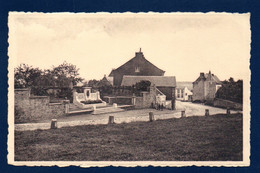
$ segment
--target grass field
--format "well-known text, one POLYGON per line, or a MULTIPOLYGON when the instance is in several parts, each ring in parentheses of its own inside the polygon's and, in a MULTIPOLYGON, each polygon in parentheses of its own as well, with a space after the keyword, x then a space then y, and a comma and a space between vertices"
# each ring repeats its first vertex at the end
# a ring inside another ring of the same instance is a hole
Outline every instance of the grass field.
POLYGON ((242 114, 234 114, 232 115, 215 115, 207 117, 190 117, 177 119, 159 120, 152 122, 135 122, 126 124, 98 125, 93 125, 72 127, 68 127, 57 129, 15 132, 15 161, 79 161, 115 161, 119 160, 124 161, 158 160, 163 161, 225 161, 229 160, 236 161, 242 160, 242 114))

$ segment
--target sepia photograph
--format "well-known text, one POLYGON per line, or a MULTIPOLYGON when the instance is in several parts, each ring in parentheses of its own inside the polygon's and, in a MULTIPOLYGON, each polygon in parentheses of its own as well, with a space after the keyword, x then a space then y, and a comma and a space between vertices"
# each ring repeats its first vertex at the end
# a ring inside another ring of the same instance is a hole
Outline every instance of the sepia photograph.
POLYGON ((72 165, 84 167, 101 166, 194 166, 250 166, 250 52, 251 48, 250 13, 185 13, 181 12, 169 13, 157 13, 153 12, 141 13, 41 13, 9 12, 8 21, 9 34, 8 97, 8 163, 13 165, 36 166, 68 166, 72 165))

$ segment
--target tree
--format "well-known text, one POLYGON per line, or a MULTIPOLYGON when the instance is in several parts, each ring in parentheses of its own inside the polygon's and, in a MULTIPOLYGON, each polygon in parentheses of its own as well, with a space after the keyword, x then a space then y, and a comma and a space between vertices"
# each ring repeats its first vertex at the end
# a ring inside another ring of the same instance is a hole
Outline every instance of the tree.
POLYGON ((229 81, 224 81, 222 87, 220 88, 219 89, 216 94, 216 98, 218 98, 232 101, 240 103, 244 102, 243 101, 243 81, 241 80, 239 80, 235 82, 233 78, 230 78, 229 81))
POLYGON ((57 67, 52 67, 54 68, 50 71, 55 78, 60 80, 58 81, 61 82, 63 81, 61 80, 69 80, 71 81, 73 85, 75 85, 79 82, 82 82, 83 80, 83 78, 79 77, 79 68, 76 68, 76 66, 66 62, 65 60, 62 64, 57 67))
POLYGON ((37 85, 37 78, 41 76, 42 75, 42 71, 38 68, 33 68, 33 67, 26 64, 20 64, 16 69, 15 67, 14 74, 14 78, 15 88, 22 88, 29 87, 33 85, 37 85))
POLYGON ((151 83, 152 82, 143 80, 135 84, 136 89, 139 91, 149 91, 149 88, 151 84, 151 83))
POLYGON ((92 87, 97 87, 97 84, 100 82, 98 80, 94 79, 93 80, 89 80, 87 86, 92 87))
POLYGON ((79 82, 83 81, 83 78, 79 77, 79 69, 74 65, 64 62, 64 63, 56 67, 52 67, 52 69, 42 70, 38 68, 34 68, 31 66, 23 64, 19 65, 15 70, 15 88, 25 88, 30 87, 31 89, 31 93, 35 95, 49 95, 46 90, 49 88, 59 88, 60 92, 58 93, 58 97, 72 97, 72 86, 77 84, 79 82))

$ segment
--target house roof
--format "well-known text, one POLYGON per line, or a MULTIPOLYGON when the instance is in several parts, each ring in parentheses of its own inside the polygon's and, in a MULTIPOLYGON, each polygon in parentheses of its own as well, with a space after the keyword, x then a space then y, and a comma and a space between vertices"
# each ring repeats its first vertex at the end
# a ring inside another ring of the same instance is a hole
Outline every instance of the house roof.
POLYGON ((99 86, 111 86, 111 84, 105 75, 96 85, 99 86))
POLYGON ((216 82, 217 84, 221 84, 222 83, 217 76, 213 74, 210 72, 205 74, 203 73, 199 74, 201 75, 192 83, 196 83, 200 81, 201 80, 205 80, 203 81, 208 80, 212 80, 216 82))
POLYGON ((139 82, 143 80, 147 80, 159 87, 176 87, 176 80, 175 76, 134 76, 124 75, 123 78, 121 85, 122 86, 130 86, 134 85, 139 82))
POLYGON ((115 69, 112 69, 112 70, 109 75, 109 77, 112 77, 114 74, 114 72, 122 68, 128 64, 129 63, 138 59, 143 59, 146 63, 146 65, 150 65, 151 66, 162 73, 165 73, 165 71, 159 68, 153 64, 144 57, 143 52, 139 51, 141 52, 136 52, 136 53, 135 57, 132 58, 125 63, 119 67, 115 69))
POLYGON ((180 81, 182 82, 176 82, 176 86, 177 88, 181 88, 182 89, 186 87, 190 90, 194 89, 193 88, 193 86, 192 82, 184 82, 180 81))
MULTIPOLYGON (((213 80, 217 83, 221 84, 222 83, 216 75, 212 74, 211 75, 212 80, 213 80)), ((205 76, 207 80, 210 76, 208 73, 207 73, 205 76)))
POLYGON ((115 69, 112 69, 112 70, 108 76, 111 77, 115 74, 114 73, 115 69))

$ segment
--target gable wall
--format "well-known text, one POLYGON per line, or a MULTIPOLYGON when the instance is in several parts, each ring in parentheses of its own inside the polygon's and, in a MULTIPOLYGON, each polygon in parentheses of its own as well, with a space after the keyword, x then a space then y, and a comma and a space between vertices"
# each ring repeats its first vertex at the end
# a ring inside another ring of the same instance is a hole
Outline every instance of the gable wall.
POLYGON ((201 79, 198 83, 194 83, 193 86, 193 101, 197 101, 196 100, 200 101, 204 101, 205 100, 204 93, 205 95, 204 85, 204 81, 202 80, 201 79))
POLYGON ((143 76, 163 76, 164 74, 165 73, 151 64, 146 60, 142 57, 139 57, 143 55, 136 55, 138 56, 134 58, 128 62, 117 69, 113 72, 114 78, 113 84, 117 86, 121 84, 123 76, 124 75, 143 76), (140 72, 135 72, 135 68, 139 66, 140 72))

